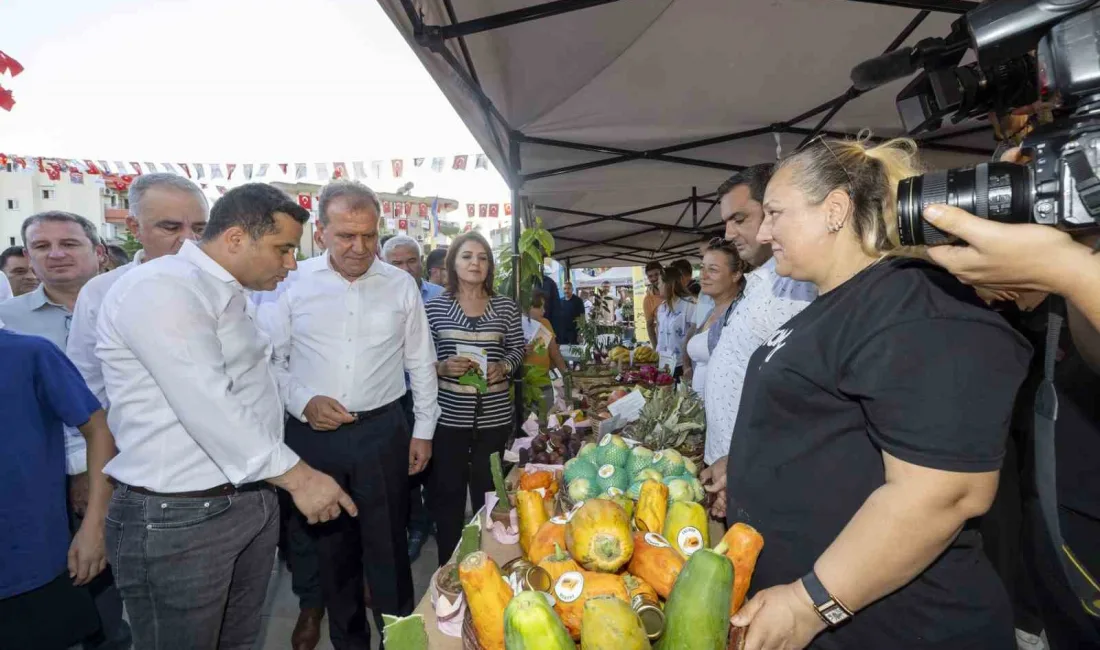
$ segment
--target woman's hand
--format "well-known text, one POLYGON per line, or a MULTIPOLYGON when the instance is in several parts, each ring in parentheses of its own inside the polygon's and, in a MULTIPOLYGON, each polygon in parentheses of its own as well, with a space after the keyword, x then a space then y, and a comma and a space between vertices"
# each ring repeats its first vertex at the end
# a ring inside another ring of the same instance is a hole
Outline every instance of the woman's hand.
POLYGON ((477 367, 477 363, 468 358, 456 355, 438 363, 437 374, 441 376, 455 378, 460 377, 473 367, 477 367))
POLYGON ((748 627, 744 650, 800 650, 806 647, 826 626, 815 610, 811 599, 801 582, 796 582, 765 589, 754 596, 731 620, 731 624, 737 627, 748 627))
POLYGON ((507 381, 510 371, 508 365, 502 362, 493 362, 488 364, 487 383, 491 385, 505 381, 507 381))

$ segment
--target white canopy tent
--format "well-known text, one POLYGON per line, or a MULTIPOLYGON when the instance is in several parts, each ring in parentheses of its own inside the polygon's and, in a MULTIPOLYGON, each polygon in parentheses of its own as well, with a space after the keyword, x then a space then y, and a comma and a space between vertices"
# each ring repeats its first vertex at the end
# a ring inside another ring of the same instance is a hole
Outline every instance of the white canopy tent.
MULTIPOLYGON (((424 0, 379 0, 514 191, 515 219, 540 217, 557 239, 556 259, 572 266, 634 265, 696 254, 698 243, 722 230, 713 198, 715 187, 741 167, 777 159, 777 145, 787 154, 816 134, 853 135, 868 127, 877 138, 902 134, 894 100, 904 80, 863 94, 850 89, 849 70, 861 61, 922 38, 948 35, 951 22, 977 4, 964 0, 424 0)), ((994 147, 989 126, 969 123, 922 139, 926 165, 938 167, 958 166, 988 159, 994 147)))
POLYGON ((593 276, 588 275, 578 272, 573 274, 572 280, 576 288, 589 288, 601 286, 604 282, 608 282, 613 286, 631 286, 633 283, 633 273, 631 268, 625 267, 618 267, 609 269, 593 276))

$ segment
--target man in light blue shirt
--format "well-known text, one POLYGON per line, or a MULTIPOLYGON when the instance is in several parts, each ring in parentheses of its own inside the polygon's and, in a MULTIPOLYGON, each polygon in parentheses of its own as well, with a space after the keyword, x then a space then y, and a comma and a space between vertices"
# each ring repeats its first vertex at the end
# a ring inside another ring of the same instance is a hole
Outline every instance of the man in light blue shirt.
MULTIPOLYGON (((423 279, 422 268, 422 251, 418 242, 413 238, 403 235, 397 235, 386 240, 382 248, 383 259, 389 264, 403 270, 412 275, 419 285, 422 299, 426 303, 444 292, 444 288, 423 279)), ((410 513, 408 525, 408 545, 410 561, 415 561, 430 533, 432 522, 423 501, 422 492, 423 477, 426 472, 410 477, 410 513)), ((407 391, 403 399, 406 412, 411 427, 413 423, 413 407, 411 391, 407 391)), ((406 385, 410 378, 406 372, 406 385)))

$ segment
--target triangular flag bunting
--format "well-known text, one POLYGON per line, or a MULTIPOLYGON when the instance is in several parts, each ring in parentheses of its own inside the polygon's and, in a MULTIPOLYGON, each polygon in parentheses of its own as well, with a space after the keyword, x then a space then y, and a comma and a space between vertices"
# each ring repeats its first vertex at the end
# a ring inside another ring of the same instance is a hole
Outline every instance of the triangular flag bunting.
POLYGON ((403 161, 399 159, 395 159, 391 161, 393 174, 394 178, 401 178, 403 173, 403 161))
POLYGON ((226 163, 227 176, 227 180, 231 180, 234 172, 236 170, 237 164, 231 163, 226 163))
POLYGON ((483 154, 477 154, 475 158, 475 169, 488 169, 488 162, 487 157, 483 154))
POLYGON ((453 170, 466 170, 468 155, 461 155, 459 156, 455 156, 453 164, 453 170))

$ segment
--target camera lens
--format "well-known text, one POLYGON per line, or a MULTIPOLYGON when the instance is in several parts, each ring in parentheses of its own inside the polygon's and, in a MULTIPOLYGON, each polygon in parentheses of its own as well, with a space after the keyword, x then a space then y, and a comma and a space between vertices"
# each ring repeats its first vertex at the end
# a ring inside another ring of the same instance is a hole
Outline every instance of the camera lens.
POLYGON ((959 208, 977 216, 1004 223, 1029 222, 1032 198, 1030 173, 1027 167, 1008 163, 981 163, 972 168, 942 170, 902 180, 898 185, 897 202, 899 238, 903 246, 935 246, 954 242, 955 238, 924 220, 922 214, 925 207, 935 204, 945 204, 959 208))

